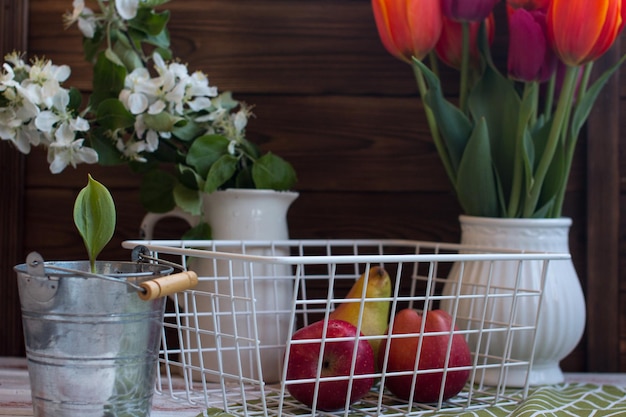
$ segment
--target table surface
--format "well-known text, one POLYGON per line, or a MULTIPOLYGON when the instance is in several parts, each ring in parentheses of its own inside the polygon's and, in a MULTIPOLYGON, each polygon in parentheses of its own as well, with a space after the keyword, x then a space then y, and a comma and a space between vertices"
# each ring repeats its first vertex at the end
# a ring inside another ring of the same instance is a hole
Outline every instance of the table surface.
MULTIPOLYGON (((18 358, 0 357, 0 416, 20 417, 25 416, 33 416, 27 368, 25 358, 18 358)), ((194 417, 203 411, 203 407, 193 406, 186 402, 175 401, 168 396, 156 394, 153 401, 152 417, 194 417)), ((585 382, 595 384, 605 384, 626 387, 626 373, 616 374, 565 373, 566 382, 585 382)))

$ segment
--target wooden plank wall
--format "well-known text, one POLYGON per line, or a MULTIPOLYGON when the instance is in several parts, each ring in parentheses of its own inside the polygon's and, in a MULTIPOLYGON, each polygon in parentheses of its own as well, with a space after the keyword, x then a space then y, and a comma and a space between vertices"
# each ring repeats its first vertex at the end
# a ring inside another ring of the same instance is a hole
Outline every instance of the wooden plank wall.
MULTIPOLYGON (((427 129, 409 66, 390 57, 380 44, 368 0, 177 0, 166 5, 173 12, 170 28, 176 54, 194 69, 206 71, 212 84, 235 93, 236 97, 255 105, 256 118, 250 123, 248 134, 255 141, 290 160, 300 175, 297 189, 301 194, 288 215, 292 238, 402 238, 456 242, 459 237, 457 217, 461 210, 452 194, 427 129)), ((136 193, 140 179, 125 168, 83 167, 54 176, 48 173, 44 154, 36 151, 27 158, 25 196, 24 253, 36 249, 47 259, 74 259, 83 257, 82 243, 73 229, 71 218, 72 201, 90 173, 111 187, 119 212, 116 240, 106 249, 105 258, 127 259, 129 254, 118 245, 123 239, 136 238, 143 212, 136 193)), ((73 68, 71 83, 87 92, 90 87, 90 67, 82 61, 79 36, 76 29, 62 30, 61 14, 72 6, 70 0, 30 0, 29 54, 45 56, 73 68)), ((584 288, 587 284, 587 233, 588 227, 586 138, 582 138, 574 165, 564 214, 574 219, 570 247, 584 288)), ((626 371, 626 282, 621 279, 622 306, 608 323, 616 323, 621 313, 622 364, 612 363, 612 370, 626 371)), ((562 365, 568 371, 588 370, 587 338, 562 365)), ((165 223, 157 237, 177 237, 184 226, 176 221, 165 223)), ((495 61, 503 63, 507 42, 500 36, 495 43, 495 61)), ((450 72, 446 74, 446 90, 455 92, 457 79, 450 72)), ((621 253, 625 252, 625 227, 621 227, 621 253)))
MULTIPOLYGON (((16 152, 6 143, 0 143, 0 194, 3 198, 0 207, 0 294, 2 298, 0 305, 0 313, 4 325, 0 325, 0 355, 19 355, 23 350, 21 320, 17 290, 17 284, 12 267, 22 259, 23 219, 23 206, 24 158, 16 152)), ((27 32, 27 15, 28 2, 13 2, 9 0, 0 0, 0 56, 16 48, 26 48, 27 32)))

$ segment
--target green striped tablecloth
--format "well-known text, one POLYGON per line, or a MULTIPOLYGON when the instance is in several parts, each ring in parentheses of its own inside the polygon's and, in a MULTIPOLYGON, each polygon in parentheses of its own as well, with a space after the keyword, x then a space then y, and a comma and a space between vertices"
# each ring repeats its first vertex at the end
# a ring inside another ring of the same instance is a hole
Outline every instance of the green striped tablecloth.
MULTIPOLYGON (((432 416, 487 417, 529 417, 533 416, 540 417, 589 417, 626 416, 626 387, 622 387, 610 385, 601 385, 585 383, 566 383, 557 385, 544 386, 533 388, 526 400, 519 404, 499 407, 491 407, 480 410, 450 413, 440 412, 436 413, 426 412, 418 413, 417 415, 432 416)), ((218 409, 212 408, 197 416, 220 417, 228 417, 235 416, 235 414, 226 413, 218 409)))
POLYGON ((568 416, 585 417, 592 416, 596 417, 615 416, 626 416, 626 388, 608 385, 601 385, 578 383, 571 383, 534 388, 526 400, 517 406, 493 407, 478 411, 467 412, 460 414, 454 414, 460 417, 498 417, 502 416, 525 417, 537 416, 554 417, 568 416))

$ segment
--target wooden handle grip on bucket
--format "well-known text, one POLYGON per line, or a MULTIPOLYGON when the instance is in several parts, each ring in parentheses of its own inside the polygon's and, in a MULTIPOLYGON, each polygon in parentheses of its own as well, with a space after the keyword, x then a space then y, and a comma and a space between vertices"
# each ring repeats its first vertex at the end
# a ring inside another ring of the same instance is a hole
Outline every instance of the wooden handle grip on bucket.
POLYGON ((196 273, 192 271, 187 271, 175 274, 158 278, 141 283, 140 286, 146 291, 143 293, 139 292, 139 297, 143 300, 147 301, 173 294, 196 286, 198 282, 198 277, 196 273))

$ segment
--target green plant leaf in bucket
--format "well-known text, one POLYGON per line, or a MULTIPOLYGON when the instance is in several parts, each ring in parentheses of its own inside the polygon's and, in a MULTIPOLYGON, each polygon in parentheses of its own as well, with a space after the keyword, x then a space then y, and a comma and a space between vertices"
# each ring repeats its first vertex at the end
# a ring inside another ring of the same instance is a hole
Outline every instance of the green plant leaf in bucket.
POLYGON ((92 272, 95 272, 95 261, 98 255, 111 239, 114 232, 116 221, 116 214, 114 201, 108 189, 89 175, 87 186, 80 191, 75 202, 73 215, 75 224, 79 232, 82 237, 88 253, 92 272))

